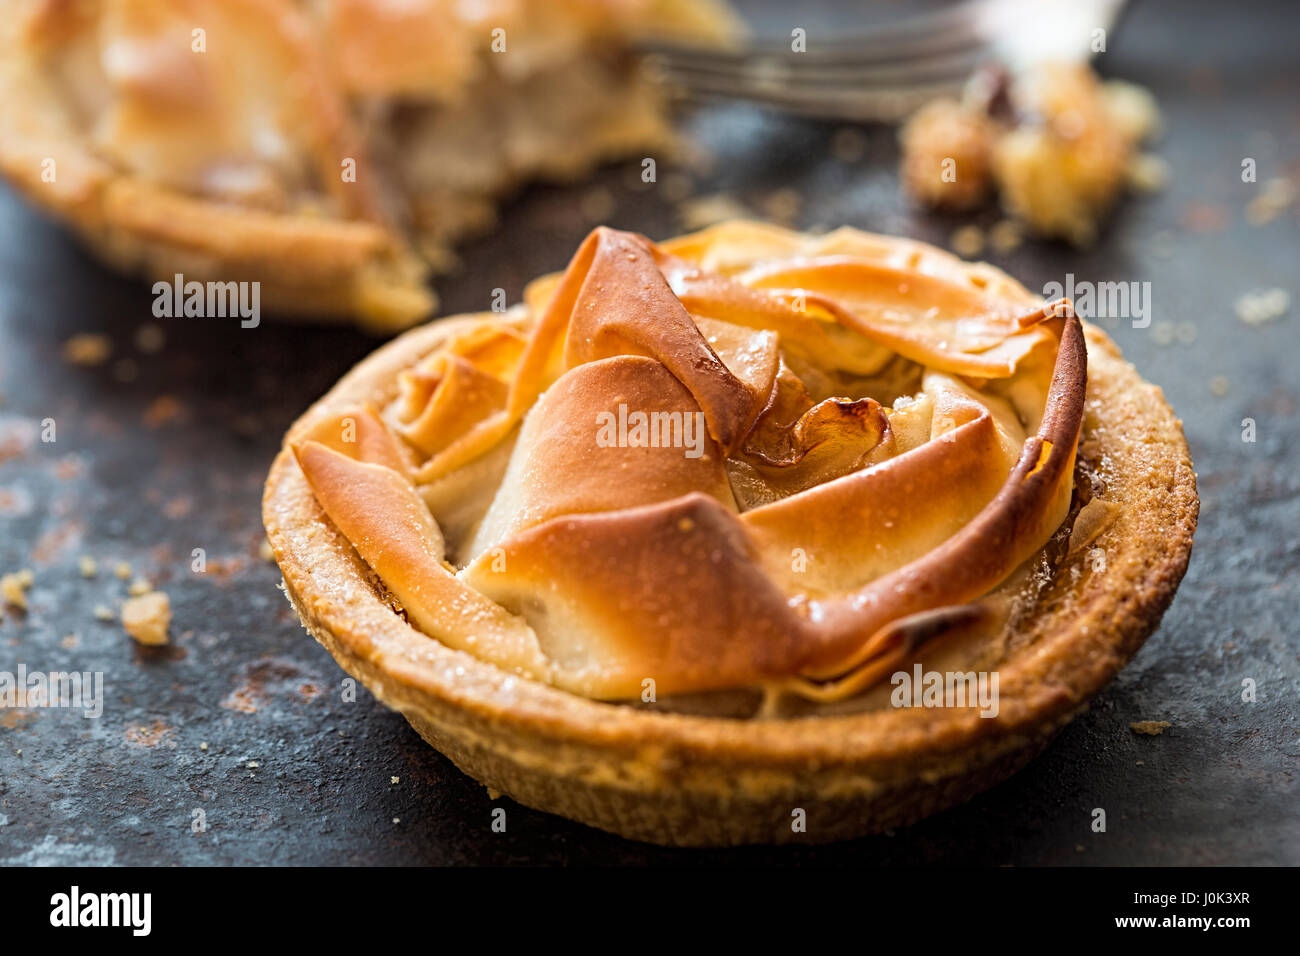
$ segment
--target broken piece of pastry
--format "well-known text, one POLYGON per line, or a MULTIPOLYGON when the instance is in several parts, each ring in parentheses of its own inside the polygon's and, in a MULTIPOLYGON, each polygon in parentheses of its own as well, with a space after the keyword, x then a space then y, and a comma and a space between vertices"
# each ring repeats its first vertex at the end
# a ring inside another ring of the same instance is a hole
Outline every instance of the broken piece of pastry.
POLYGON ((1127 186, 1149 187, 1157 183, 1156 158, 1140 154, 1139 146, 1155 132, 1160 120, 1153 98, 1139 87, 1118 81, 1101 82, 1087 65, 1056 63, 1037 66, 1012 80, 991 70, 974 77, 962 100, 935 100, 916 112, 901 130, 901 177, 905 191, 924 204, 953 211, 971 209, 995 193, 1007 214, 1041 236, 1061 238, 1083 247, 1092 243, 1104 218, 1127 186))
POLYGON ((427 316, 436 304, 425 274, 447 266, 456 240, 489 224, 501 192, 530 177, 578 177, 602 159, 666 145, 670 138, 662 95, 641 69, 632 45, 650 35, 715 45, 737 35, 738 21, 712 0, 507 0, 482 4, 424 0, 16 0, 0 24, 0 172, 35 203, 70 224, 108 263, 158 280, 260 281, 262 304, 276 312, 355 319, 380 332, 401 329, 427 316))
POLYGON ((524 802, 642 839, 673 843, 788 841, 790 808, 816 806, 821 841, 893 826, 963 798, 1017 767, 1097 691, 1154 628, 1185 567, 1198 505, 1184 438, 1167 405, 1065 301, 1045 302, 1002 273, 916 242, 842 229, 819 237, 738 221, 662 243, 602 227, 587 237, 564 274, 536 280, 511 312, 449 319, 409 333, 363 362, 292 429, 268 480, 263 517, 289 596, 310 632, 433 744, 479 780, 524 802), (937 675, 971 675, 961 701, 905 691, 937 675))

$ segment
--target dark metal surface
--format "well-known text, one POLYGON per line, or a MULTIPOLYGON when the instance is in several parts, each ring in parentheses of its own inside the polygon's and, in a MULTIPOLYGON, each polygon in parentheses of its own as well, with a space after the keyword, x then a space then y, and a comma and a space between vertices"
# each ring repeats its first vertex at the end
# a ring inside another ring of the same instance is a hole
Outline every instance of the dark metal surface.
MULTIPOLYGON (((110 275, 7 191, 0 201, 0 572, 32 568, 31 610, 0 618, 0 669, 103 671, 106 707, 98 720, 60 709, 0 710, 0 863, 182 864, 559 863, 792 863, 1127 864, 1300 862, 1297 780, 1300 679, 1300 392, 1296 372, 1299 314, 1251 328, 1233 316, 1233 301, 1250 290, 1282 286, 1299 302, 1296 208, 1263 227, 1248 226, 1243 209, 1261 187, 1240 181, 1242 157, 1257 159, 1260 179, 1300 175, 1300 72, 1292 47, 1300 19, 1288 3, 1251 15, 1237 4, 1139 4, 1098 63, 1102 72, 1148 85, 1159 97, 1168 130, 1158 148, 1172 169, 1165 191, 1123 204, 1094 251, 1033 243, 1006 257, 989 256, 1035 289, 1072 271, 1078 279, 1151 282, 1153 326, 1109 323, 1121 347, 1182 415, 1200 476, 1202 514, 1192 566, 1163 625, 1120 678, 1028 769, 972 802, 898 833, 822 848, 673 851, 634 844, 490 797, 362 690, 353 704, 340 700, 341 671, 304 633, 277 588, 279 573, 259 558, 261 483, 286 425, 377 342, 350 331, 215 319, 160 319, 167 341, 158 355, 137 350, 136 329, 152 320, 149 286, 110 275), (120 559, 170 593, 175 613, 170 648, 142 650, 93 608, 120 603, 127 586, 110 572, 120 559), (115 356, 99 368, 74 367, 60 356, 63 341, 84 330, 108 333, 115 356), (1135 736, 1130 721, 1169 720, 1163 736, 1135 736), (507 807, 508 832, 491 831, 492 807, 507 807), (98 558, 98 578, 78 574, 80 555, 98 558), (207 573, 190 571, 192 548, 207 552, 207 573), (1106 809, 1107 833, 1091 832, 1092 809, 1106 809), (40 441, 40 421, 55 419, 57 442, 40 441), (1258 442, 1242 442, 1242 419, 1255 419, 1258 442), (205 811, 207 831, 192 833, 193 811, 205 811), (126 383, 119 359, 131 359, 139 375, 126 383), (1245 679, 1257 682, 1257 701, 1242 701, 1245 679), (1227 380, 1226 395, 1210 391, 1215 375, 1227 380)), ((898 194, 893 131, 869 130, 865 158, 847 163, 830 149, 834 128, 733 109, 696 113, 687 125, 718 160, 696 193, 728 192, 759 214, 774 190, 792 188, 804 198, 797 226, 853 225, 945 243, 955 223, 912 211, 898 194)), ((526 278, 559 267, 591 224, 583 215, 601 200, 582 187, 534 187, 503 211, 503 230, 463 249, 467 269, 440 282, 445 312, 485 309, 496 286, 516 300, 526 278)), ((679 229, 664 183, 641 189, 632 161, 598 177, 615 201, 608 222, 660 237, 679 229)))

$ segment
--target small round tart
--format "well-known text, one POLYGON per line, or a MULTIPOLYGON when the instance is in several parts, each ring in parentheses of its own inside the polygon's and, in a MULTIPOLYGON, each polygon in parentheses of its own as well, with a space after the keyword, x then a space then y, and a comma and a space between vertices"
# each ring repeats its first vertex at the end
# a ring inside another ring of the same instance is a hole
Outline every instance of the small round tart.
POLYGON ((965 799, 1024 765, 1115 674, 1156 626, 1187 566, 1199 505, 1182 427, 1156 387, 1144 383, 1104 333, 1081 322, 1068 301, 1044 302, 1002 272, 917 242, 842 229, 817 237, 739 221, 662 243, 602 227, 588 236, 563 274, 535 280, 514 310, 442 320, 407 333, 362 362, 292 427, 267 481, 263 519, 290 599, 307 629, 337 660, 470 776, 520 802, 637 839, 680 846, 836 840, 901 825, 965 799))

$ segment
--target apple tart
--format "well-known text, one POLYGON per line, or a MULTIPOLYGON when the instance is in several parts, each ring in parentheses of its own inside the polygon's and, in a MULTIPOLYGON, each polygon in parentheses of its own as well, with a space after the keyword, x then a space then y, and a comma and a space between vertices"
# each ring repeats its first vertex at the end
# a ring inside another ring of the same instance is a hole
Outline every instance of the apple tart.
POLYGON ((1143 382, 1103 332, 1080 321, 1068 300, 1045 302, 1001 272, 917 242, 842 229, 817 237, 739 221, 662 243, 601 227, 586 239, 563 274, 535 280, 512 311, 447 319, 409 332, 362 362, 292 428, 268 478, 263 516, 288 594, 307 628, 340 662, 470 776, 522 802, 641 840, 695 845, 837 839, 896 826, 957 802, 1023 765, 1114 675, 1156 626, 1186 567, 1199 503, 1182 428, 1156 388, 1143 382))
POLYGON ((124 0, 16 0, 0 20, 0 172, 35 203, 70 224, 103 258, 118 267, 162 280, 260 281, 262 304, 279 312, 357 319, 381 332, 403 328, 428 315, 436 304, 425 274, 449 266, 451 242, 490 223, 497 196, 526 177, 578 177, 600 160, 670 143, 661 89, 642 70, 633 46, 646 37, 719 45, 738 35, 739 22, 715 0, 124 0))

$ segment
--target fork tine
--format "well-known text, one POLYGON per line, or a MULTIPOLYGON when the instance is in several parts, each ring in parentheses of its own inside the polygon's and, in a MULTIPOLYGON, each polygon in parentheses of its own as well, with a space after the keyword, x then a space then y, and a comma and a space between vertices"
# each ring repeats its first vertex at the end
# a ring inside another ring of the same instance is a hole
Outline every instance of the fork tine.
POLYGON ((720 64, 685 63, 664 59, 657 63, 663 81, 679 98, 701 100, 743 100, 802 116, 868 121, 894 121, 908 114, 931 99, 957 93, 988 50, 973 50, 959 56, 935 57, 909 63, 882 66, 874 64, 830 66, 778 59, 770 59, 720 64))
POLYGON ((646 48, 648 52, 662 55, 678 62, 743 62, 758 58, 787 58, 827 63, 906 60, 918 56, 928 56, 986 46, 989 23, 1010 22, 1009 13, 1023 5, 1027 0, 964 0, 956 5, 935 12, 913 16, 870 28, 870 32, 814 34, 806 52, 795 54, 790 47, 789 40, 768 39, 752 41, 737 49, 717 49, 652 41, 646 48))
POLYGON ((701 102, 742 101, 773 108, 788 114, 810 118, 862 122, 896 122, 935 98, 954 95, 961 89, 961 82, 940 82, 926 85, 880 88, 873 90, 842 90, 816 93, 764 92, 748 88, 714 88, 690 87, 680 91, 679 96, 684 100, 701 102))
POLYGON ((1098 25, 1108 30, 1125 0, 968 0, 938 12, 909 17, 875 29, 868 35, 831 34, 814 37, 806 51, 795 53, 784 40, 750 44, 742 48, 724 51, 663 45, 650 48, 649 64, 678 97, 701 99, 740 99, 801 115, 864 120, 899 120, 930 99, 958 92, 975 69, 988 60, 1013 63, 1047 55, 1066 55, 1098 25))
POLYGON ((733 84, 779 85, 795 87, 815 86, 825 88, 845 86, 873 86, 896 85, 943 79, 964 78, 988 56, 987 49, 973 49, 957 54, 926 57, 899 64, 859 63, 831 64, 792 61, 781 59, 758 59, 744 62, 712 63, 700 61, 681 61, 666 57, 654 64, 670 80, 679 80, 687 85, 722 86, 733 84))
POLYGON ((726 63, 743 63, 759 58, 814 62, 825 64, 904 61, 919 56, 931 56, 956 52, 985 45, 985 38, 970 28, 889 41, 875 36, 863 35, 851 37, 817 38, 806 53, 794 53, 787 45, 758 43, 731 50, 714 50, 662 44, 646 45, 647 52, 678 62, 695 64, 726 63))

